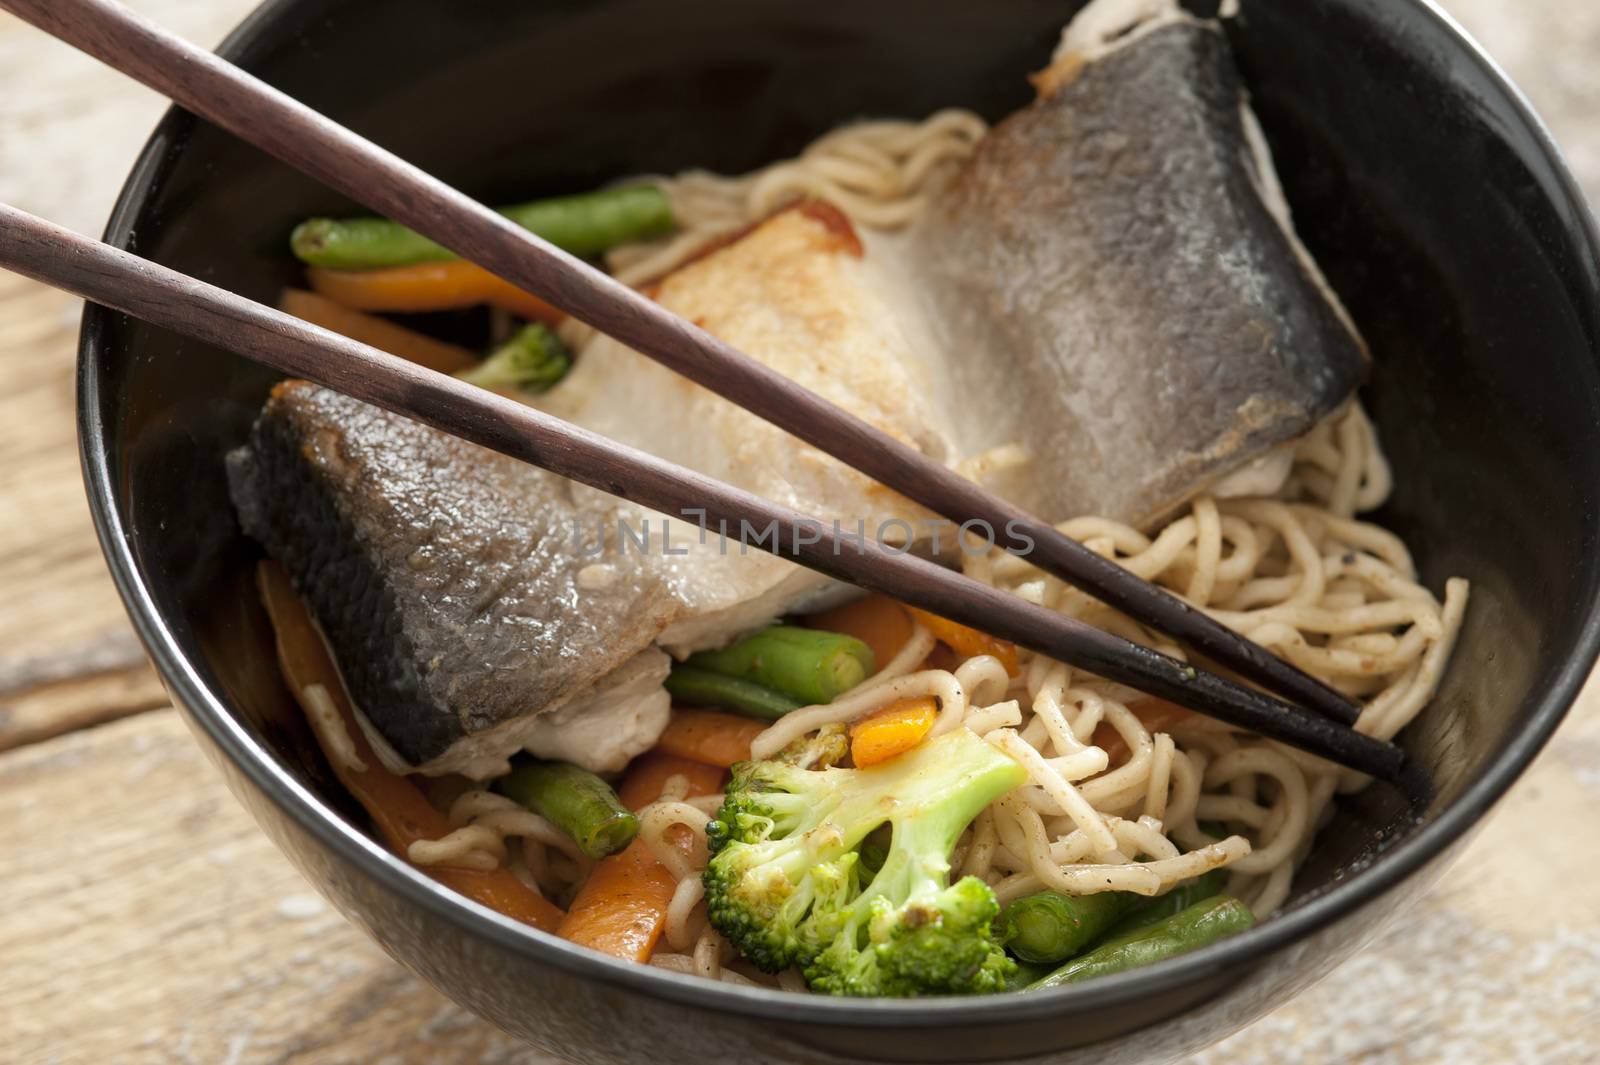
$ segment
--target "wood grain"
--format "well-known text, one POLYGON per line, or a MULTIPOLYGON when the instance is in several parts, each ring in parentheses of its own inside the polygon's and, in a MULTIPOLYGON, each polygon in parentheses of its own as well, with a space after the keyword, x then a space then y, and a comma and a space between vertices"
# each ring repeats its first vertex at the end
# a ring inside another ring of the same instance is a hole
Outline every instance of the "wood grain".
POLYGON ((311 892, 225 790, 172 709, 35 744, 0 758, 0 824, 6 825, 6 906, 0 914, 0 1056, 10 1062, 251 1063, 546 1062, 460 1010, 398 967, 311 892))
MULTIPOLYGON (((972 520, 984 523, 1001 545, 1027 549, 1031 562, 1141 622, 1187 643, 1210 659, 1334 721, 1353 725, 1360 711, 1352 701, 1264 648, 964 477, 950 467, 822 397, 389 152, 113 0, 0 0, 3 7, 382 215, 399 221, 521 288, 958 524, 972 520)), ((1215 678, 1203 685, 1171 659, 1160 676, 1152 667, 1130 675, 1113 667, 1149 657, 1131 646, 1090 656, 1088 633, 1076 640, 1041 652, 1382 777, 1377 758, 1395 762, 1392 753, 1332 734, 1313 747, 1288 709, 1259 706, 1254 724, 1217 711, 1262 701, 1230 682, 1224 699, 1215 678)), ((751 497, 730 510, 709 484, 701 484, 687 501, 641 495, 649 481, 619 493, 668 514, 701 507, 714 518, 738 518, 760 500, 751 497)), ((868 559, 882 566, 889 552, 843 553, 832 540, 804 552, 788 537, 802 565, 868 559)), ((454 412, 435 402, 413 411, 431 424, 454 412)), ((523 444, 523 457, 554 470, 527 452, 527 442, 501 424, 502 444, 523 444)), ((899 598, 916 603, 909 574, 897 578, 899 598)), ((918 605, 970 625, 976 620, 965 612, 953 613, 920 601, 918 605)), ((849 573, 833 573, 876 591, 892 590, 849 573)), ((1026 626, 1027 632, 1050 622, 1040 616, 1026 626)), ((983 607, 990 625, 997 606, 983 607)), ((583 472, 556 471, 581 481, 583 472)), ((1027 647, 1028 640, 999 633, 1027 647)))
POLYGON ((12 693, 0 693, 0 752, 144 711, 163 708, 168 705, 166 693, 153 669, 142 662, 133 668, 91 673, 83 676, 34 685, 12 693))
POLYGON ((77 459, 73 411, 72 360, 80 301, 9 274, 0 273, 0 367, 6 386, 0 394, 0 522, 0 586, 11 609, 0 610, 0 653, 8 663, 88 642, 112 626, 122 628, 123 610, 105 575, 105 566, 89 521, 77 459))

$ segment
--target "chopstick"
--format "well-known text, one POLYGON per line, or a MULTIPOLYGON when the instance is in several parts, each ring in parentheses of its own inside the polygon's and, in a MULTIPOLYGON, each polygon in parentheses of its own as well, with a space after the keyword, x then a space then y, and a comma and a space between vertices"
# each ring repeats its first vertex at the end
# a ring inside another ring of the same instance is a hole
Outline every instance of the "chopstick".
POLYGON ((914 556, 896 553, 870 538, 841 537, 824 523, 460 380, 438 373, 0 204, 0 266, 53 286, 427 424, 435 428, 666 514, 693 513, 706 525, 760 532, 744 541, 834 577, 999 636, 1029 649, 1379 778, 1399 782, 1407 763, 1399 749, 1266 695, 914 556))
POLYGON ((1357 703, 1169 593, 1082 546, 1044 521, 985 490, 944 465, 850 414, 420 170, 239 69, 110 0, 0 0, 1 7, 131 77, 310 176, 430 238, 954 522, 983 521, 1001 547, 1025 552, 1035 565, 1256 683, 1342 724, 1353 725, 1361 712, 1357 703))

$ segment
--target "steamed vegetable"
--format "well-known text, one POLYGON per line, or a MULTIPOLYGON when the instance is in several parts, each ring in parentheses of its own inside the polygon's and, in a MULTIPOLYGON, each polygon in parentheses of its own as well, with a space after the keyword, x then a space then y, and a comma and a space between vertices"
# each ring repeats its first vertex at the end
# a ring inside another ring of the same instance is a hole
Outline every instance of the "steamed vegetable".
POLYGON ((667 726, 657 741, 657 749, 668 754, 725 769, 750 758, 750 746, 753 739, 763 731, 765 726, 755 720, 710 710, 685 710, 675 709, 667 726))
POLYGON ((914 696, 897 700, 869 714, 852 725, 850 731, 852 760, 857 768, 865 768, 888 761, 916 747, 929 733, 938 716, 938 705, 934 697, 914 696))
POLYGON ((459 379, 494 390, 518 390, 534 393, 546 391, 565 376, 571 365, 571 356, 565 344, 543 323, 535 322, 527 325, 488 355, 481 363, 457 373, 459 379))
POLYGON ((1073 957, 1107 933, 1131 909, 1133 896, 1125 892, 1110 892, 1072 897, 1050 890, 1016 899, 1005 908, 998 923, 999 934, 1009 952, 1022 961, 1048 965, 1058 964, 1073 957))
POLYGON ((569 763, 531 760, 515 766, 511 772, 493 783, 496 790, 550 821, 574 840, 586 856, 599 859, 619 852, 633 840, 639 830, 638 820, 623 804, 611 787, 593 773, 569 763))
POLYGON ((1125 915, 1107 934, 1108 939, 1117 938, 1162 920, 1186 909, 1197 903, 1220 895, 1229 875, 1226 869, 1218 868, 1179 884, 1163 894, 1153 897, 1133 896, 1133 901, 1125 915))
POLYGON ((1013 971, 1007 978, 1004 989, 1010 991, 1020 991, 1029 989, 1029 987, 1049 974, 1053 970, 1049 964, 1041 964, 1017 960, 1013 971))
POLYGON ((666 912, 676 887, 676 879, 653 855, 642 839, 635 839, 622 852, 599 861, 579 889, 556 932, 562 938, 621 959, 640 963, 647 962, 665 927, 666 912))
MULTIPOLYGON (((501 215, 576 256, 590 256, 622 243, 647 239, 670 232, 674 224, 670 206, 663 192, 655 186, 635 185, 529 202, 500 209, 501 215)), ((398 223, 379 218, 366 217, 345 219, 312 218, 295 227, 290 242, 295 255, 309 265, 345 270, 360 270, 453 260, 456 254, 398 223)))
POLYGON ((1201 901, 1180 912, 1111 940, 1060 967, 1031 985, 1030 989, 1060 986, 1144 966, 1197 949, 1251 927, 1254 922, 1252 911, 1243 903, 1228 896, 1201 901))
POLYGON ((873 594, 838 607, 809 616, 804 620, 809 627, 850 636, 863 641, 872 651, 876 668, 880 669, 889 664, 911 638, 913 631, 911 616, 904 605, 884 595, 873 594))
POLYGON ((839 995, 913 996, 1001 991, 1014 967, 990 928, 999 909, 992 888, 973 876, 949 885, 949 855, 957 838, 984 806, 1027 780, 1023 767, 966 730, 958 729, 925 743, 892 762, 868 769, 806 768, 797 751, 810 752, 814 744, 799 744, 780 758, 737 765, 725 802, 707 831, 713 855, 704 875, 708 916, 713 926, 758 967, 775 972, 799 963, 812 990, 839 995), (892 834, 882 867, 869 878, 862 869, 860 849, 870 833, 887 823, 892 834))
POLYGON ((478 364, 474 353, 465 348, 439 340, 376 316, 353 310, 319 294, 289 287, 280 295, 279 308, 284 312, 316 325, 438 372, 452 374, 478 364))
POLYGON ((720 650, 699 652, 689 657, 682 665, 745 680, 789 696, 803 705, 826 703, 862 682, 874 671, 874 652, 862 641, 842 634, 788 625, 774 625, 720 650))
MULTIPOLYGON (((635 838, 622 852, 600 860, 580 888, 557 932, 564 938, 631 962, 647 962, 665 927, 667 910, 677 883, 642 840, 635 838)), ((630 764, 618 788, 618 796, 635 812, 659 799, 672 776, 683 776, 688 782, 690 795, 716 793, 720 785, 724 770, 663 753, 659 749, 643 755, 630 764)), ((675 825, 666 838, 687 853, 693 848, 693 836, 686 827, 675 825)))
POLYGON ((470 262, 456 260, 363 271, 350 271, 313 267, 306 269, 307 282, 314 291, 347 308, 364 311, 417 312, 461 309, 488 303, 525 318, 553 324, 562 320, 563 313, 536 296, 470 262))
POLYGON ((1113 939, 1164 919, 1203 900, 1219 894, 1228 876, 1226 870, 1216 869, 1179 884, 1154 898, 1127 892, 1107 892, 1081 896, 1069 896, 1048 890, 1017 899, 1005 908, 997 926, 1008 950, 1017 958, 1034 963, 1060 964, 1102 941, 1113 939))
POLYGON ((750 681, 681 663, 674 665, 664 685, 676 704, 699 707, 720 707, 758 720, 772 721, 804 705, 801 701, 750 681))
POLYGON ((920 609, 907 607, 909 614, 930 631, 934 637, 964 657, 991 655, 998 658, 1010 676, 1017 676, 1020 670, 1018 654, 1015 645, 966 626, 920 609))
POLYGON ((618 797, 630 810, 637 810, 658 800, 662 795, 669 780, 675 776, 682 776, 688 785, 687 796, 720 794, 726 771, 722 768, 680 757, 655 749, 640 756, 630 763, 618 789, 618 797))
MULTIPOLYGON (((297 698, 305 702, 308 690, 320 686, 334 704, 359 769, 333 749, 320 729, 312 729, 335 773, 350 795, 365 808, 381 836, 393 852, 405 856, 412 841, 441 839, 455 829, 446 816, 430 804, 413 782, 384 768, 355 721, 342 680, 317 631, 309 611, 294 590, 285 571, 275 562, 263 562, 258 569, 258 586, 275 632, 280 668, 297 698)), ((440 865, 422 867, 426 874, 479 903, 542 930, 553 931, 563 919, 562 911, 505 869, 483 871, 440 865)), ((315 719, 315 710, 307 705, 308 717, 315 719)))

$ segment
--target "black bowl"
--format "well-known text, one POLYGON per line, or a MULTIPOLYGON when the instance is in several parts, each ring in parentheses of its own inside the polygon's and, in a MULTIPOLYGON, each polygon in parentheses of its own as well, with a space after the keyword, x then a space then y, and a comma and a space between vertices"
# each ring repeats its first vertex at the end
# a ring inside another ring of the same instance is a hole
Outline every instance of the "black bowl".
MULTIPOLYGON (((609 961, 458 899, 375 844, 320 759, 279 679, 247 574, 257 550, 240 535, 225 492, 221 456, 244 435, 274 376, 253 364, 92 306, 85 315, 80 368, 81 441, 91 503, 114 577, 174 698, 238 796, 305 875, 390 952, 459 1002, 557 1055, 582 1062, 1140 1060, 1170 1058, 1235 1030, 1326 973, 1428 884, 1557 726, 1597 653, 1596 485, 1600 485, 1600 289, 1591 219, 1546 133, 1490 63, 1432 7, 1398 0, 1249 0, 1232 34, 1304 235, 1372 342, 1377 366, 1369 395, 1400 485, 1382 519, 1408 538, 1432 587, 1459 573, 1475 582, 1467 624, 1443 691, 1403 740, 1439 783, 1438 801, 1418 820, 1379 788, 1347 802, 1310 857, 1287 910, 1254 931, 1170 963, 1063 991, 977 1000, 841 1001, 736 989, 609 961)), ((804 6, 729 0, 473 0, 272 0, 230 37, 222 52, 267 80, 490 202, 592 186, 623 174, 701 165, 733 173, 794 152, 818 133, 855 116, 916 116, 957 103, 997 117, 1020 105, 1074 4, 1039 0, 878 0, 804 6)), ((355 207, 230 138, 177 112, 167 114, 131 175, 108 231, 111 242, 262 301, 294 277, 284 238, 296 218, 355 207)))

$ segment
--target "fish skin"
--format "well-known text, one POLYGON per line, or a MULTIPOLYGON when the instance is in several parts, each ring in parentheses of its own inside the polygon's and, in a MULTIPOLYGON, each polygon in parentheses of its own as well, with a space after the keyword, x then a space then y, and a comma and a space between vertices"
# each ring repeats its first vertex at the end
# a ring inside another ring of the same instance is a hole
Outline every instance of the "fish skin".
MULTIPOLYGON (((1245 93, 1220 27, 1182 14, 1172 4, 1144 3, 1154 21, 1095 54, 1066 53, 1035 79, 1042 96, 992 129, 900 250, 947 351, 982 351, 983 359, 948 359, 946 390, 979 415, 957 420, 968 453, 1016 440, 1033 459, 1014 475, 989 482, 1000 494, 1054 522, 1089 513, 1147 526, 1220 477, 1303 433, 1342 406, 1366 376, 1366 348, 1304 249, 1274 211, 1277 178, 1249 135, 1245 93)), ((1101 16, 1119 1, 1098 0, 1101 16)))
POLYGON ((588 692, 594 683, 652 645, 657 632, 682 612, 650 556, 619 554, 613 537, 600 557, 582 557, 572 550, 574 520, 592 544, 596 528, 615 527, 615 502, 599 495, 575 502, 567 480, 304 381, 286 381, 273 390, 246 444, 227 458, 231 490, 244 530, 285 566, 320 622, 357 705, 387 744, 408 766, 457 767, 437 761, 453 749, 464 757, 483 745, 461 743, 588 692), (622 575, 606 588, 579 588, 578 571, 595 563, 609 564, 622 575))
MULTIPOLYGON (((407 767, 485 776, 524 742, 543 740, 566 758, 574 754, 534 720, 568 705, 590 717, 609 705, 632 750, 636 732, 664 726, 664 716, 621 714, 609 680, 658 644, 679 655, 723 644, 784 614, 827 604, 850 589, 793 563, 707 535, 674 518, 669 555, 658 514, 308 383, 287 381, 274 391, 245 444, 228 458, 231 488, 244 530, 285 566, 323 628, 366 722, 407 767), (599 527, 612 531, 600 557, 576 556, 573 521, 590 546, 599 527), (614 533, 620 521, 652 535, 646 552, 614 533), (580 577, 590 566, 607 568, 603 582, 580 577)), ((922 403, 903 368, 909 357, 892 309, 877 298, 854 231, 836 210, 813 203, 785 210, 661 281, 657 299, 908 442, 946 450, 941 423, 922 403)), ((587 345, 569 376, 537 402, 552 413, 821 518, 919 520, 924 511, 824 454, 606 337, 587 345)), ((595 769, 616 768, 619 747, 608 743, 595 769)))

